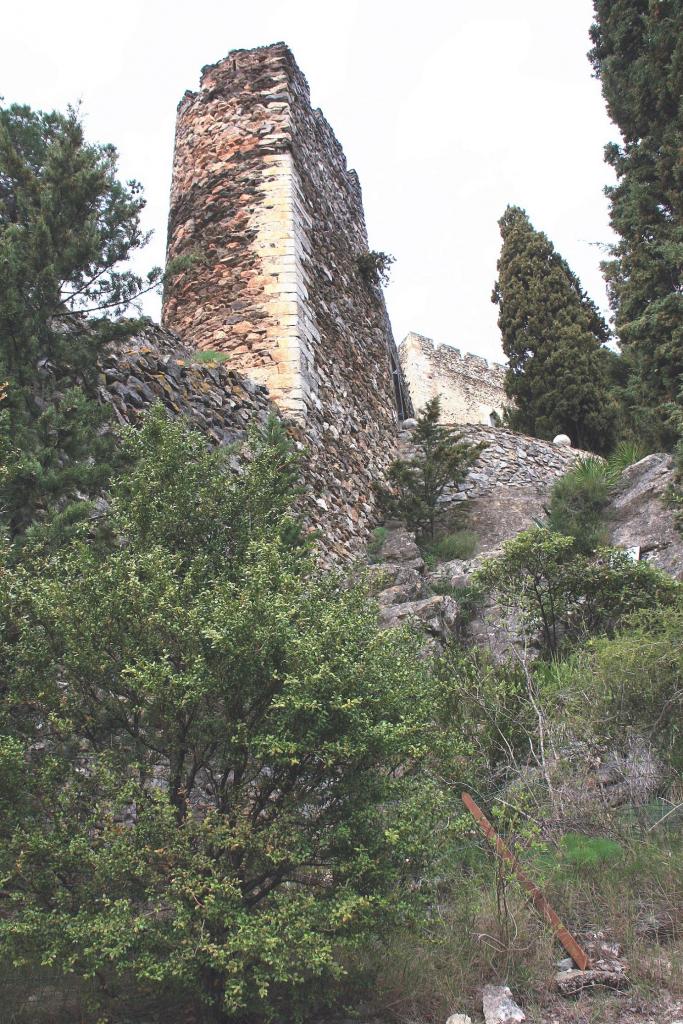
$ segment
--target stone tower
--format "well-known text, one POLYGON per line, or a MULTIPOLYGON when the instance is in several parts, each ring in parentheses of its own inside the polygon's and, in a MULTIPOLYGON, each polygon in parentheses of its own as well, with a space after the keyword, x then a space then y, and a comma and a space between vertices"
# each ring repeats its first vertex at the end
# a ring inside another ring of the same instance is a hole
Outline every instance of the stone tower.
POLYGON ((266 385, 272 398, 299 429, 309 452, 307 476, 329 548, 341 557, 351 554, 374 522, 373 480, 379 479, 396 450, 397 418, 411 414, 381 289, 363 279, 357 258, 369 250, 359 182, 323 114, 311 108, 308 85, 288 48, 281 43, 248 51, 235 51, 218 63, 203 69, 200 91, 186 93, 178 107, 168 238, 168 260, 185 257, 164 295, 163 323, 196 348, 229 353, 229 366, 266 385))

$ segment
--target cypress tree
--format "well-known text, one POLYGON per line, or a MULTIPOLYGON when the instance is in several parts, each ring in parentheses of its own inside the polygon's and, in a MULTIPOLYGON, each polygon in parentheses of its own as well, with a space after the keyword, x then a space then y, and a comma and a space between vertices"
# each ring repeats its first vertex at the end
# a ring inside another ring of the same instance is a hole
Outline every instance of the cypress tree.
POLYGON ((588 56, 599 79, 610 116, 620 130, 622 143, 606 145, 605 159, 616 171, 617 185, 605 189, 610 201, 612 226, 620 238, 603 267, 620 343, 630 371, 626 391, 635 425, 651 442, 669 444, 674 438, 666 404, 676 402, 683 373, 683 296, 680 277, 683 264, 683 96, 683 7, 679 0, 594 0, 595 21, 591 29, 592 48, 588 56))
POLYGON ((506 416, 511 427, 548 440, 559 433, 567 433, 575 445, 601 453, 610 449, 613 440, 615 419, 615 404, 610 392, 609 370, 611 355, 603 346, 608 337, 608 330, 597 308, 582 289, 580 282, 545 234, 535 229, 524 210, 510 205, 499 222, 503 242, 492 299, 499 307, 498 322, 508 363, 505 385, 507 395, 516 403, 506 416))

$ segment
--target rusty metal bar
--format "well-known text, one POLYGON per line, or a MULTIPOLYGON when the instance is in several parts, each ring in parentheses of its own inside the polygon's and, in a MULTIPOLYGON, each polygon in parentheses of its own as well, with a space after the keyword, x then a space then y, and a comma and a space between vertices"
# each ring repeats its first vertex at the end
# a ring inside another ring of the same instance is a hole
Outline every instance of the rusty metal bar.
POLYGON ((498 855, 510 864, 519 882, 529 894, 533 903, 543 916, 576 965, 582 971, 590 968, 590 959, 562 922, 539 888, 529 879, 519 866, 517 859, 498 835, 493 827, 476 803, 467 793, 462 793, 463 802, 481 830, 494 847, 498 855))

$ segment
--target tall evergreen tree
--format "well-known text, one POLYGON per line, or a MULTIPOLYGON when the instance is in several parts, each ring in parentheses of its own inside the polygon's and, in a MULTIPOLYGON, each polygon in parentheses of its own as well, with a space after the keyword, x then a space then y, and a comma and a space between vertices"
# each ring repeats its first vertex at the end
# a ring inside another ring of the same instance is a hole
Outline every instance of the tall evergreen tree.
POLYGON ((594 46, 588 55, 601 84, 609 115, 619 128, 623 143, 607 145, 604 158, 616 170, 617 184, 606 189, 611 205, 611 223, 619 238, 604 268, 620 342, 630 370, 627 392, 637 426, 653 441, 669 443, 675 434, 667 424, 666 404, 676 401, 683 375, 683 296, 681 278, 683 260, 683 9, 680 0, 594 0, 595 22, 590 31, 594 46))
POLYGON ((16 104, 0 111, 0 382, 4 385, 0 416, 0 442, 6 469, 0 484, 0 516, 12 537, 20 537, 28 527, 56 509, 65 512, 70 497, 91 493, 102 482, 106 464, 106 442, 101 429, 103 415, 94 400, 97 355, 104 345, 131 330, 131 324, 111 320, 158 279, 160 271, 152 271, 146 281, 120 265, 147 240, 139 224, 144 201, 138 183, 118 181, 115 148, 86 143, 76 112, 42 114, 16 104))
POLYGON ((513 428, 544 438, 551 438, 558 433, 567 433, 575 445, 601 453, 610 449, 614 435, 615 404, 610 394, 609 370, 611 354, 602 346, 608 337, 608 330, 597 308, 582 289, 580 282, 545 234, 534 228, 525 211, 510 205, 499 222, 503 241, 492 301, 499 306, 498 322, 509 364, 506 376, 506 392, 516 405, 508 413, 508 420, 513 428))

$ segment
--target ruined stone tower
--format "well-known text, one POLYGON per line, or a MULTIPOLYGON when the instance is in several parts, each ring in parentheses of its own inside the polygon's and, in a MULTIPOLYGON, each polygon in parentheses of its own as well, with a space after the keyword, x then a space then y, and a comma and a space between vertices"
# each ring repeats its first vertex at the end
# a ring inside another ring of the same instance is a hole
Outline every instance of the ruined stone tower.
POLYGON ((395 453, 397 418, 410 413, 381 289, 361 276, 357 258, 369 250, 360 189, 355 171, 349 170, 341 147, 321 112, 311 108, 307 82, 284 43, 247 51, 235 51, 218 63, 203 69, 200 91, 186 93, 178 108, 168 240, 168 260, 183 256, 182 268, 165 290, 162 322, 196 348, 229 353, 229 366, 266 385, 272 398, 298 426, 309 451, 307 477, 332 551, 346 557, 374 524, 373 485, 395 453))

